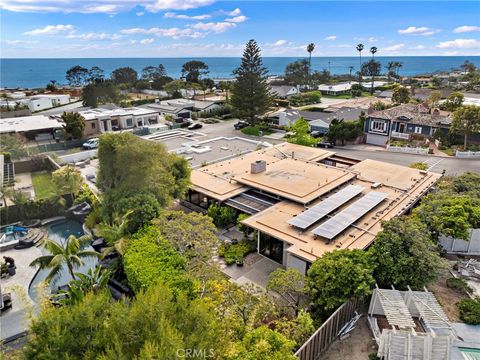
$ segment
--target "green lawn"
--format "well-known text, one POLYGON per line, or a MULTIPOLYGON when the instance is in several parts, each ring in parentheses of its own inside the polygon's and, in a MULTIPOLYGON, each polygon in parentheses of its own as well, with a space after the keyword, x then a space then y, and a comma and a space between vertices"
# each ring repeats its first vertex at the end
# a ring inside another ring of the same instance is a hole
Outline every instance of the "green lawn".
POLYGON ((32 172, 31 174, 33 187, 35 192, 35 197, 38 201, 38 199, 48 198, 55 195, 55 189, 53 185, 52 180, 51 173, 46 171, 39 171, 37 172, 32 172))
POLYGON ((261 136, 259 132, 262 131, 263 135, 269 135, 273 132, 270 129, 266 128, 262 128, 258 125, 254 125, 256 126, 251 126, 241 129, 241 132, 247 135, 261 136))

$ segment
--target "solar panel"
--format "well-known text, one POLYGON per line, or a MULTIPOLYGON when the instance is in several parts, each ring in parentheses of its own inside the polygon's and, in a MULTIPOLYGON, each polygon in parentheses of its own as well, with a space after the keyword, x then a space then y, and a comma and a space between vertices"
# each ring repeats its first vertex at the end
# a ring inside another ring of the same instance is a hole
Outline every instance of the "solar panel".
POLYGON ((386 193, 372 191, 355 202, 344 210, 322 224, 313 230, 314 234, 331 240, 379 204, 389 195, 386 193))
POLYGON ((304 230, 322 218, 327 215, 353 198, 361 193, 364 189, 363 187, 356 185, 350 185, 327 198, 311 208, 294 217, 287 221, 287 223, 304 230))

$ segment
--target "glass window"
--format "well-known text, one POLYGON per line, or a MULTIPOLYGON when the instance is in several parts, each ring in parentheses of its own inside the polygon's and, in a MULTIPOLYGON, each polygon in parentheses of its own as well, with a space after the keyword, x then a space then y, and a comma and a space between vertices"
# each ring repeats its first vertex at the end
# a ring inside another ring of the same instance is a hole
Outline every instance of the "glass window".
POLYGON ((372 122, 371 120, 371 131, 378 132, 386 132, 387 125, 388 124, 384 121, 373 120, 372 122))
POLYGON ((422 128, 420 127, 415 127, 414 132, 417 134, 421 134, 422 132, 422 128))
POLYGON ((283 252, 284 246, 283 242, 268 235, 260 233, 260 247, 259 252, 263 255, 283 265, 283 252))
POLYGON ((129 127, 133 127, 133 122, 132 118, 127 118, 126 121, 126 126, 129 127))
POLYGON ((91 123, 91 128, 94 129, 96 128, 96 124, 95 123, 91 123))

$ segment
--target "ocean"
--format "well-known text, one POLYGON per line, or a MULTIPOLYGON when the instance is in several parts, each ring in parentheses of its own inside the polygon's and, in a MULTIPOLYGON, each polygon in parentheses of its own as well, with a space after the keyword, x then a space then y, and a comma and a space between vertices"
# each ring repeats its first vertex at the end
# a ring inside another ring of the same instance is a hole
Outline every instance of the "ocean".
MULTIPOLYGON (((240 63, 240 58, 228 57, 201 58, 81 58, 59 59, 0 59, 0 87, 31 88, 45 87, 50 80, 56 80, 58 84, 66 84, 65 73, 72 66, 78 65, 88 68, 97 66, 104 70, 107 76, 115 69, 121 67, 132 67, 140 74, 142 69, 147 66, 163 64, 171 77, 178 78, 180 75, 182 64, 190 60, 200 60, 208 64, 210 71, 209 78, 227 78, 232 77, 232 72, 240 63)), ((400 61, 403 65, 399 73, 404 76, 409 76, 442 71, 446 71, 459 67, 466 59, 480 67, 480 56, 428 56, 406 57, 399 56, 395 57, 375 57, 382 65, 382 72, 384 72, 386 64, 391 61, 400 61)), ((317 70, 327 69, 333 74, 348 74, 350 65, 355 67, 354 72, 358 71, 359 63, 359 57, 312 57, 312 69, 317 70)), ((281 75, 288 63, 299 59, 299 57, 263 57, 264 64, 268 69, 270 75, 281 75)), ((361 61, 370 60, 369 54, 365 53, 361 61)))

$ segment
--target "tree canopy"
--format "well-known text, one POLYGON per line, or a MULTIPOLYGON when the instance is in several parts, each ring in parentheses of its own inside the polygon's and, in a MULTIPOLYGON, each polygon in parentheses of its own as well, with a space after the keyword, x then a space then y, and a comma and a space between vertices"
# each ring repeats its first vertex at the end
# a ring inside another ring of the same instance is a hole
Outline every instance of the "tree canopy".
POLYGON ((105 201, 111 203, 110 207, 116 201, 124 197, 142 192, 152 194, 163 208, 171 199, 182 196, 188 188, 190 171, 186 160, 175 155, 167 152, 163 144, 143 140, 130 133, 125 132, 120 134, 109 133, 101 135, 98 153, 99 159, 98 186, 101 191, 105 193, 106 197, 105 201))
POLYGON ((247 44, 243 54, 241 64, 233 73, 236 78, 232 91, 231 100, 231 104, 234 108, 234 112, 241 118, 248 119, 251 123, 255 122, 256 117, 264 114, 270 107, 272 100, 272 96, 270 93, 270 87, 267 81, 268 70, 263 65, 260 50, 255 40, 250 40, 247 44))
POLYGON ((89 71, 88 69, 78 65, 76 65, 67 70, 66 75, 66 79, 68 82, 70 86, 81 86, 83 85, 88 81, 89 77, 89 71))
POLYGON ((377 235, 374 243, 368 252, 375 266, 374 277, 378 285, 383 288, 390 288, 392 285, 399 289, 406 290, 408 285, 415 289, 421 289, 426 285, 436 278, 439 271, 445 266, 445 262, 440 256, 437 245, 433 241, 426 226, 418 220, 405 217, 395 218, 384 223, 382 231, 377 235))
POLYGON ((93 82, 84 87, 82 91, 82 100, 84 106, 92 107, 96 107, 100 104, 111 103, 117 103, 120 101, 121 97, 117 87, 113 81, 109 80, 104 80, 100 79, 93 82))
POLYGON ((367 254, 364 250, 336 250, 326 253, 321 257, 314 261, 308 271, 307 280, 307 284, 313 305, 319 312, 330 311, 352 298, 363 298, 371 293, 371 289, 375 282, 373 275, 373 267, 367 254))
POLYGON ((400 86, 398 86, 394 88, 392 96, 392 101, 397 104, 405 104, 409 102, 410 100, 410 95, 409 91, 406 87, 400 86))
POLYGON ((70 165, 66 165, 52 173, 52 182, 58 195, 62 195, 69 194, 77 195, 81 189, 83 178, 79 170, 77 170, 74 166, 70 165))
POLYGON ((121 67, 123 68, 118 68, 113 71, 111 75, 111 79, 114 83, 119 84, 132 84, 136 82, 138 78, 138 74, 133 68, 129 67, 121 67))
POLYGON ((453 120, 450 129, 451 132, 463 135, 464 137, 464 149, 466 149, 468 145, 468 137, 473 134, 480 132, 480 107, 473 105, 464 105, 459 107, 454 111, 453 116, 453 120))
POLYGON ((449 111, 454 111, 459 108, 463 104, 464 100, 464 96, 462 93, 458 92, 453 92, 447 97, 446 101, 442 104, 442 108, 449 111))
POLYGON ((294 86, 301 85, 305 85, 309 83, 310 68, 308 60, 302 59, 288 64, 285 69, 285 74, 284 78, 287 83, 294 86))
POLYGON ((186 62, 182 65, 182 69, 181 71, 182 77, 186 82, 199 83, 200 80, 209 73, 208 69, 208 65, 202 61, 194 60, 186 62))
POLYGON ((289 142, 294 143, 299 145, 310 146, 314 146, 318 141, 318 140, 309 135, 310 125, 302 116, 291 125, 289 130, 294 134, 286 140, 289 142))
POLYGON ((64 112, 61 117, 65 124, 63 128, 66 133, 75 139, 80 139, 83 137, 83 133, 85 128, 85 119, 80 113, 76 112, 64 112))

